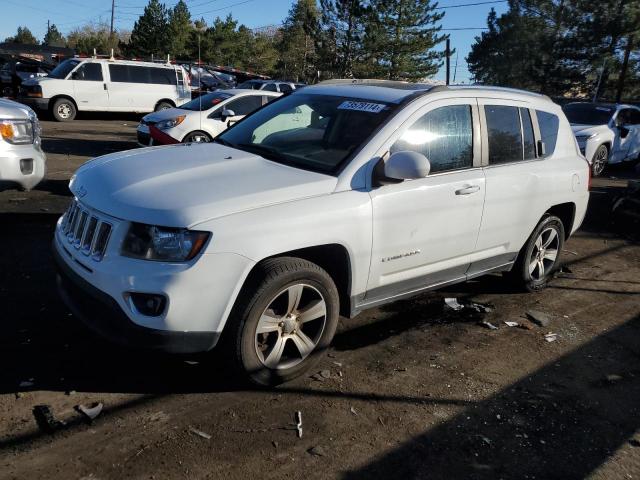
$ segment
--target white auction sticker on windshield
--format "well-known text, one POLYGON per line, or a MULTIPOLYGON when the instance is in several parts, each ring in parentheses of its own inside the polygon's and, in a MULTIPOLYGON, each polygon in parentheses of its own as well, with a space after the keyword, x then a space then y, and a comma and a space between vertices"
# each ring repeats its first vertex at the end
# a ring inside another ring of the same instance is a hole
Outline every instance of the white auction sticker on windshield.
POLYGON ((378 113, 385 109, 386 105, 382 104, 373 103, 356 101, 345 101, 337 107, 341 110, 351 110, 368 112, 373 113, 378 113))

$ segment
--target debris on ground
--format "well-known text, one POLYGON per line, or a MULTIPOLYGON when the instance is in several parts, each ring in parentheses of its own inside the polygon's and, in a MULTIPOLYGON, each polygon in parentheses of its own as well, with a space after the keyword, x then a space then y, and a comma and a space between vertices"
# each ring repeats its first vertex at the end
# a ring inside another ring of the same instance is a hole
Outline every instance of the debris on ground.
POLYGON ((295 415, 296 427, 298 438, 302 438, 303 431, 302 430, 302 418, 301 411, 297 411, 295 415))
POLYGON ((53 433, 57 430, 65 426, 65 422, 56 419, 53 414, 49 405, 36 405, 33 409, 33 414, 37 424, 39 428, 43 431, 47 433, 53 433))
POLYGON ((572 254, 570 255, 578 256, 578 253, 574 251, 563 249, 562 252, 565 253, 572 254))
POLYGON ((330 370, 326 369, 319 371, 319 375, 323 378, 327 379, 331 377, 331 373, 330 370))
POLYGON ((317 381, 321 382, 325 380, 324 379, 319 373, 318 373, 311 375, 311 377, 310 378, 316 381, 317 381))
POLYGON ((460 304, 456 298, 445 298, 444 301, 446 306, 447 306, 453 310, 456 311, 462 310, 464 307, 464 305, 460 304))
POLYGON ((498 328, 498 327, 487 321, 484 321, 480 323, 480 324, 491 330, 497 330, 498 328))
POLYGON ((316 446, 309 448, 307 451, 310 455, 315 456, 325 456, 326 454, 324 450, 321 446, 316 446))
POLYGON ((618 382, 622 380, 624 378, 620 375, 616 374, 610 374, 606 375, 605 379, 607 382, 612 384, 618 382))
POLYGON ((544 327, 548 326, 551 322, 551 317, 547 314, 543 312, 535 310, 530 310, 525 313, 529 319, 540 326, 544 327))
POLYGON ((75 407, 76 410, 81 413, 90 421, 92 421, 99 416, 103 408, 103 403, 97 402, 92 404, 92 405, 88 407, 84 405, 80 404, 75 407))
POLYGON ((350 408, 350 411, 353 415, 358 416, 358 414, 356 410, 352 405, 350 408))
POLYGON ((383 426, 385 426, 385 424, 382 416, 379 416, 378 419, 379 423, 383 426))
POLYGON ((513 321, 504 321, 505 324, 510 327, 518 327, 521 325, 517 322, 513 321))
POLYGON ((557 340, 559 334, 550 332, 546 334, 545 333, 544 337, 547 342, 553 342, 557 340))
POLYGON ((196 429, 192 427, 189 427, 189 432, 190 432, 204 439, 209 440, 212 438, 211 435, 204 432, 200 430, 196 429))

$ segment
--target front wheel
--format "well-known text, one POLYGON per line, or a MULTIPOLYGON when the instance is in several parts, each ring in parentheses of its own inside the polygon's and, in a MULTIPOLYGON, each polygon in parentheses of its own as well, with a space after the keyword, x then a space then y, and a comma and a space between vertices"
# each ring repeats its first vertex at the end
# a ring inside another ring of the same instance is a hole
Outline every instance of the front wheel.
POLYGON ((69 99, 62 98, 57 100, 54 104, 52 108, 52 114, 55 120, 60 122, 71 121, 75 119, 77 112, 74 102, 69 99))
POLYGON ((174 107, 174 105, 166 101, 161 101, 156 105, 155 110, 156 112, 174 107))
POLYGON ((207 143, 212 141, 212 139, 207 133, 200 131, 196 131, 188 134, 183 140, 184 143, 207 143))
POLYGON ((595 177, 600 176, 603 172, 608 162, 608 157, 609 153, 608 149, 606 145, 600 145, 596 151, 593 157, 592 162, 592 175, 595 177))
POLYGON ((303 374, 313 366, 330 343, 337 327, 339 315, 339 298, 335 284, 327 272, 317 265, 299 258, 284 257, 267 260, 257 267, 259 269, 241 295, 227 327, 233 359, 237 370, 252 383, 263 386, 273 386, 293 379, 303 374))
POLYGON ((551 215, 546 215, 537 226, 521 251, 511 273, 513 279, 520 283, 527 291, 532 292, 542 290, 546 285, 559 266, 560 256, 563 247, 565 235, 563 223, 558 217, 551 215))

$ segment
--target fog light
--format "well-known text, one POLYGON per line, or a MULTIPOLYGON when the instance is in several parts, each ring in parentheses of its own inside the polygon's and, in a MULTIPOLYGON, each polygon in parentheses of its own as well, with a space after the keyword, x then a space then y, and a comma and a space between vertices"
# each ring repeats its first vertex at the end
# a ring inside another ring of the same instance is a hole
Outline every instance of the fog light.
POLYGON ((20 169, 22 174, 24 175, 28 175, 33 173, 33 166, 34 162, 33 159, 29 158, 27 159, 21 159, 20 162, 20 169))
POLYGON ((162 295, 142 293, 130 293, 129 296, 134 308, 140 313, 147 316, 159 316, 164 312, 166 304, 166 298, 162 295))

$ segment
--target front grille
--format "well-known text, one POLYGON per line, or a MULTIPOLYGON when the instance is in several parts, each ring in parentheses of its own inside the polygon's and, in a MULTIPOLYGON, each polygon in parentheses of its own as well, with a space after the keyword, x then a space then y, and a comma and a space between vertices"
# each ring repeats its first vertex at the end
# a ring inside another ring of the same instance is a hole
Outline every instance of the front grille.
POLYGON ((95 261, 99 261, 103 258, 113 226, 109 223, 82 206, 75 198, 65 213, 61 225, 61 231, 70 245, 95 261))

